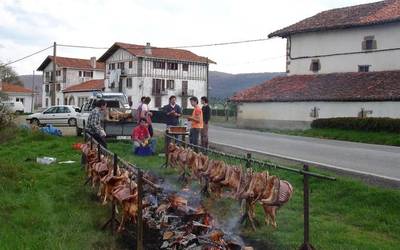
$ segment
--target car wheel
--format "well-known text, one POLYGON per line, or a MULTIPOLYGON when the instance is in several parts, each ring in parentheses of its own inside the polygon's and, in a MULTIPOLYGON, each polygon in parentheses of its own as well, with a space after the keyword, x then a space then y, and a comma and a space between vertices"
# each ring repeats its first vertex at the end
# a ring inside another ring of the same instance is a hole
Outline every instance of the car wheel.
POLYGON ((72 118, 68 120, 69 127, 70 126, 76 126, 77 122, 75 118, 72 118))
POLYGON ((76 132, 77 136, 81 136, 83 131, 83 129, 82 129, 77 126, 76 128, 76 132))
POLYGON ((32 118, 30 122, 32 125, 39 126, 40 126, 40 123, 38 119, 34 118, 33 119, 32 118))

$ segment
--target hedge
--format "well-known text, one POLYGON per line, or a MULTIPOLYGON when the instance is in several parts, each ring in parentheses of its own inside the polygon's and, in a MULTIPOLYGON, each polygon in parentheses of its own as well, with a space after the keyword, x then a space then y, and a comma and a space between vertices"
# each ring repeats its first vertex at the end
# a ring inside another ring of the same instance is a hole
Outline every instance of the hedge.
POLYGON ((311 124, 311 128, 331 128, 349 130, 372 131, 380 132, 379 131, 399 133, 400 131, 400 119, 384 118, 361 118, 343 117, 336 118, 318 119, 314 120, 311 124))

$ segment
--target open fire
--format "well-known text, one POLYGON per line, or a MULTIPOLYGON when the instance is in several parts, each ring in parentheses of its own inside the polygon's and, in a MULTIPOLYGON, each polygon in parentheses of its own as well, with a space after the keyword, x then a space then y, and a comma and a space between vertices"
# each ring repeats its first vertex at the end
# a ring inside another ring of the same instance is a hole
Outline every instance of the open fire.
MULTIPOLYGON (((229 250, 242 249, 253 249, 250 247, 245 247, 240 237, 219 227, 219 223, 213 214, 210 213, 202 203, 200 192, 195 192, 188 188, 180 190, 156 176, 148 174, 144 174, 143 181, 142 217, 144 222, 144 230, 158 231, 159 235, 160 249, 206 249, 210 250, 225 249, 229 250)), ((90 144, 86 144, 81 148, 86 160, 86 170, 88 177, 92 182, 93 187, 98 186, 98 195, 105 205, 108 201, 115 201, 122 212, 121 221, 118 230, 123 232, 125 223, 129 221, 136 223, 138 218, 138 192, 137 177, 133 169, 125 169, 118 165, 116 173, 112 162, 107 156, 97 157, 97 152, 96 148, 90 149, 90 144)))

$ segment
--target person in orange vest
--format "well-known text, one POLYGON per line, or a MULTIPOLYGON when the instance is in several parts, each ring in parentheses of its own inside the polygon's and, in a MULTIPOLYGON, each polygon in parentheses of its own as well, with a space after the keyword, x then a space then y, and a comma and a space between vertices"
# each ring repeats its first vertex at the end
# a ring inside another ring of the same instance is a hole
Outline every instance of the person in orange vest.
POLYGON ((190 101, 191 104, 194 108, 192 115, 187 119, 191 122, 191 126, 189 138, 190 144, 197 145, 198 145, 200 132, 203 127, 203 115, 202 110, 198 103, 198 98, 196 97, 192 97, 191 96, 190 101))

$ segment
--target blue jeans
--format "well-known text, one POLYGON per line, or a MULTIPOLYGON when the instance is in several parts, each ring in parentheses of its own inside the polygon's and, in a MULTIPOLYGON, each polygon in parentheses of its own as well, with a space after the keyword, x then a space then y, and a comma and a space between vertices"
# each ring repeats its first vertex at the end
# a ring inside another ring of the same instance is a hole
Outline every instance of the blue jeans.
MULTIPOLYGON (((154 153, 156 152, 156 146, 157 142, 155 138, 151 138, 150 140, 149 138, 149 144, 145 147, 150 147, 150 148, 153 154, 154 153)), ((135 153, 136 148, 141 147, 141 146, 138 142, 134 141, 133 144, 132 152, 135 153)))
POLYGON ((191 128, 190 131, 189 140, 190 144, 196 145, 200 144, 198 143, 199 141, 200 129, 198 128, 191 128))

